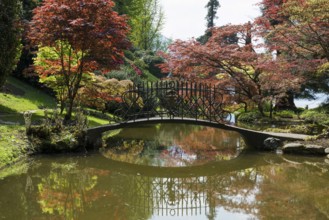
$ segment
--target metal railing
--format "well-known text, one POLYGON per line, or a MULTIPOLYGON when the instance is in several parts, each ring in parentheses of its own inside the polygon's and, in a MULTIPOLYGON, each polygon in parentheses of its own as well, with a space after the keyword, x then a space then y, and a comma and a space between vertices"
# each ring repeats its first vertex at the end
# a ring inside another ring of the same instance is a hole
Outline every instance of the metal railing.
POLYGON ((146 82, 132 86, 120 96, 121 100, 120 106, 115 113, 117 122, 130 121, 138 119, 159 117, 160 118, 180 118, 182 119, 186 118, 198 120, 205 120, 222 123, 230 120, 230 113, 225 108, 224 100, 230 98, 230 91, 221 90, 217 87, 203 83, 175 81, 161 81, 157 82, 146 82))

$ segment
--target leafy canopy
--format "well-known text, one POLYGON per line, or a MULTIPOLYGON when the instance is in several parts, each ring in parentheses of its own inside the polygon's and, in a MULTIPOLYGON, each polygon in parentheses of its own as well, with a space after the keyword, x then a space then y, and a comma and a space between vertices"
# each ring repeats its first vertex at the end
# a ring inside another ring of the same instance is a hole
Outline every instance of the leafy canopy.
POLYGON ((44 77, 52 75, 57 75, 57 85, 65 88, 63 97, 67 97, 68 106, 66 119, 70 119, 74 102, 80 88, 84 73, 92 72, 96 70, 104 72, 117 67, 123 62, 123 50, 129 48, 129 43, 126 36, 129 30, 125 17, 119 15, 113 10, 114 2, 110 0, 91 0, 87 1, 81 0, 76 1, 66 0, 44 0, 41 6, 35 9, 30 31, 29 36, 32 43, 39 46, 40 50, 37 60, 36 65, 37 72, 44 77))

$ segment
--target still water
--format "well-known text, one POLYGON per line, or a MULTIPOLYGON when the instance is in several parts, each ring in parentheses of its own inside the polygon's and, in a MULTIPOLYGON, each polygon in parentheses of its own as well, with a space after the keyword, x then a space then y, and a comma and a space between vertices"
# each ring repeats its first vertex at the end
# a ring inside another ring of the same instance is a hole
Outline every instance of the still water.
POLYGON ((104 149, 98 152, 81 155, 38 156, 0 171, 0 219, 87 219, 100 220, 104 219, 133 220, 189 219, 193 220, 216 219, 329 219, 329 162, 324 158, 279 155, 254 151, 245 147, 242 138, 234 132, 198 126, 183 125, 159 124, 113 131, 104 135, 104 149))

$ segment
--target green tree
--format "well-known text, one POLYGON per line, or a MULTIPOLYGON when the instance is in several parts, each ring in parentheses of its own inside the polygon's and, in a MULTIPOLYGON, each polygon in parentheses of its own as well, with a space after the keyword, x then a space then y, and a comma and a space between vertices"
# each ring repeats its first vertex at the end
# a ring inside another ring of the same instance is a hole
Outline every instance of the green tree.
POLYGON ((207 22, 207 28, 211 28, 215 26, 214 20, 219 17, 216 16, 217 12, 217 11, 220 6, 218 0, 209 0, 209 1, 206 6, 205 6, 208 10, 206 18, 207 22))
POLYGON ((19 23, 22 10, 21 0, 1 0, 0 3, 0 88, 5 84, 6 78, 14 69, 18 60, 20 52, 20 43, 21 29, 19 23))
POLYGON ((121 14, 126 14, 128 17, 128 22, 131 27, 131 32, 129 36, 131 41, 135 47, 145 50, 157 50, 161 42, 161 36, 160 32, 163 26, 164 22, 164 14, 161 6, 158 0, 117 0, 117 11, 121 14))
POLYGON ((23 31, 22 33, 21 40, 22 46, 20 55, 19 60, 13 73, 14 76, 22 79, 26 80, 27 77, 29 82, 30 83, 34 85, 38 85, 38 80, 39 78, 34 74, 29 74, 33 72, 30 66, 34 64, 33 63, 33 59, 34 55, 37 50, 37 48, 29 47, 29 41, 27 37, 29 31, 29 27, 28 23, 32 20, 33 14, 33 10, 40 4, 42 0, 21 0, 22 2, 22 27, 23 31))
POLYGON ((134 0, 114 0, 115 4, 114 10, 118 12, 121 15, 130 15, 133 7, 134 8, 136 7, 133 3, 134 0))
POLYGON ((215 25, 215 19, 219 17, 216 16, 217 12, 217 11, 220 6, 218 0, 209 0, 209 1, 205 7, 206 7, 208 12, 207 13, 206 18, 205 16, 207 23, 207 29, 203 35, 196 39, 200 42, 200 43, 205 44, 211 36, 212 34, 212 33, 210 29, 214 27, 215 25))

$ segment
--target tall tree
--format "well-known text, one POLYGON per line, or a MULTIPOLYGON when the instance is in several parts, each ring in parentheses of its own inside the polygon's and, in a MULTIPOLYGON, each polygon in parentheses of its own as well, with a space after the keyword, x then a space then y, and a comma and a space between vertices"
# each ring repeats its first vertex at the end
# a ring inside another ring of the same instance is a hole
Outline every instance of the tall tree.
POLYGON ((27 35, 29 31, 29 23, 31 20, 33 16, 33 10, 39 5, 42 0, 22 0, 22 7, 23 11, 22 16, 22 28, 23 30, 21 40, 22 45, 22 49, 20 55, 19 61, 17 64, 16 68, 13 73, 13 75, 17 77, 24 78, 28 75, 29 79, 29 82, 38 83, 38 77, 34 74, 26 74, 33 70, 29 67, 34 64, 33 63, 33 59, 34 55, 33 54, 38 49, 36 48, 32 48, 27 45, 29 45, 27 35))
POLYGON ((66 95, 68 102, 67 112, 64 119, 68 120, 71 118, 73 106, 84 74, 92 74, 93 71, 97 70, 105 72, 112 68, 115 68, 122 63, 123 50, 128 48, 129 44, 126 37, 129 30, 126 23, 126 19, 113 10, 114 2, 110 0, 92 0, 86 1, 80 0, 76 1, 66 0, 44 0, 41 6, 35 9, 30 31, 29 36, 32 42, 40 48, 47 47, 51 56, 45 56, 46 60, 39 56, 41 65, 37 66, 37 70, 40 75, 44 77, 57 74, 65 87, 66 95))
MULTIPOLYGON (((218 0, 209 0, 209 1, 205 7, 207 8, 207 14, 205 18, 206 18, 207 24, 207 29, 203 35, 197 38, 197 39, 200 43, 205 44, 211 36, 212 34, 211 27, 212 29, 215 25, 215 19, 219 17, 216 16, 217 12, 217 11, 220 6, 218 0)), ((234 37, 235 36, 232 36, 232 40, 234 37)))
POLYGON ((128 22, 131 28, 131 32, 129 37, 134 46, 139 49, 155 51, 157 48, 161 39, 161 35, 160 33, 164 23, 164 14, 161 6, 159 0, 115 0, 116 5, 116 9, 119 14, 126 14, 128 18, 128 22))
POLYGON ((215 24, 214 22, 217 17, 217 15, 216 17, 217 11, 220 6, 219 2, 217 1, 219 0, 209 0, 209 1, 206 6, 205 6, 208 10, 206 18, 207 22, 207 28, 211 28, 215 26, 215 24))
POLYGON ((20 18, 21 14, 21 9, 22 9, 20 0, 1 0, 0 3, 0 89, 5 84, 6 78, 14 69, 18 60, 20 51, 20 43, 21 29, 19 23, 20 18))
POLYGON ((158 0, 135 0, 139 6, 136 9, 135 14, 130 18, 130 22, 132 29, 131 33, 130 38, 132 42, 137 48, 145 50, 153 50, 157 44, 160 37, 161 37, 160 32, 163 26, 164 22, 164 14, 161 6, 158 0))

